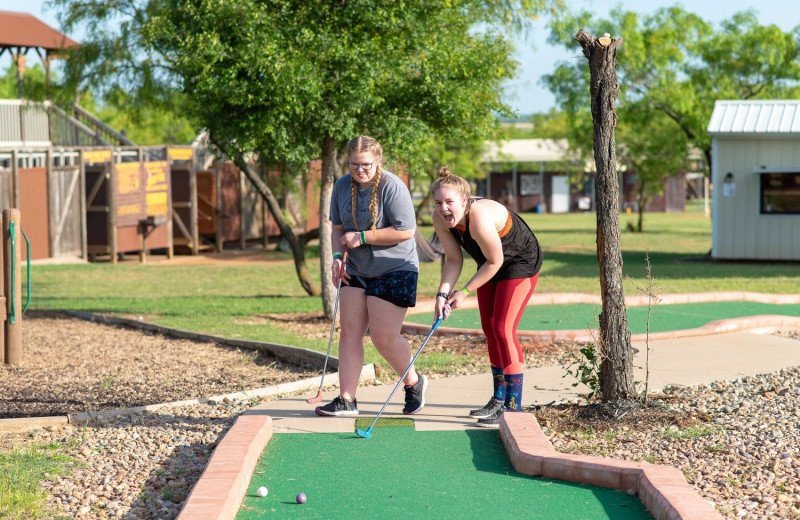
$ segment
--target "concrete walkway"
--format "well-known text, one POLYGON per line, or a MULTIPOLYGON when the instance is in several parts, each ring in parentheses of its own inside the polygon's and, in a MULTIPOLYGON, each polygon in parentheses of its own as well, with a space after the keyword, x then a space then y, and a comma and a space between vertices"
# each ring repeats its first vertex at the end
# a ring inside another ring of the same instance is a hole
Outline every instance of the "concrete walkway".
MULTIPOLYGON (((692 386, 722 380, 738 379, 745 376, 771 372, 787 367, 800 365, 800 341, 757 332, 740 331, 732 333, 649 341, 649 387, 651 392, 656 392, 668 385, 692 386)), ((446 430, 472 428, 475 422, 467 417, 469 410, 483 406, 491 394, 491 380, 489 373, 483 374, 435 379, 430 381, 424 410, 414 417, 417 430, 446 430)), ((283 433, 324 432, 339 432, 354 431, 354 418, 317 417, 313 410, 319 404, 307 404, 306 399, 314 397, 314 390, 300 396, 264 403, 252 410, 263 410, 272 417, 274 431, 283 433)), ((574 399, 588 391, 586 387, 571 387, 574 381, 560 365, 526 369, 523 393, 523 405, 544 404, 574 399)), ((374 417, 391 392, 394 384, 360 386, 357 397, 360 416, 374 417)), ((632 343, 637 352, 634 363, 635 380, 644 382, 647 363, 647 344, 641 340, 632 343)), ((402 389, 398 389, 381 417, 402 416, 403 398, 402 389)), ((323 392, 324 404, 339 394, 337 387, 323 392)))

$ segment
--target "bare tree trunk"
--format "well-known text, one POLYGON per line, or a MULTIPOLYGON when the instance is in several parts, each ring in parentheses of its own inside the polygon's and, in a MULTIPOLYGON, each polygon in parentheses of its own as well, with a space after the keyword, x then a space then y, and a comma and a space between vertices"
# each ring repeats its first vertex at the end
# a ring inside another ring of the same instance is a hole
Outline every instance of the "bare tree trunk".
POLYGON ((615 148, 615 133, 616 120, 615 103, 619 89, 615 66, 616 51, 622 42, 621 38, 612 39, 607 34, 600 38, 596 38, 582 29, 575 35, 589 62, 591 77, 590 97, 594 129, 593 139, 595 164, 597 173, 596 186, 597 247, 600 275, 602 310, 599 317, 601 364, 600 384, 602 398, 606 403, 629 399, 635 396, 635 387, 633 375, 633 351, 630 340, 622 281, 622 258, 620 246, 619 207, 619 183, 617 175, 615 148))
POLYGON ((309 272, 305 259, 305 245, 298 237, 284 218, 279 202, 270 189, 263 181, 258 173, 254 171, 250 164, 246 161, 241 153, 233 153, 234 162, 237 166, 253 184, 259 194, 265 201, 269 210, 280 230, 282 235, 290 245, 298 278, 304 290, 311 296, 318 296, 321 292, 314 282, 309 272))
POLYGON ((332 277, 332 251, 331 235, 332 225, 329 218, 332 189, 336 176, 338 166, 337 155, 337 146, 333 137, 326 133, 323 139, 322 150, 321 193, 320 192, 319 223, 320 265, 323 309, 326 319, 332 319, 336 293, 335 289, 331 281, 332 277))

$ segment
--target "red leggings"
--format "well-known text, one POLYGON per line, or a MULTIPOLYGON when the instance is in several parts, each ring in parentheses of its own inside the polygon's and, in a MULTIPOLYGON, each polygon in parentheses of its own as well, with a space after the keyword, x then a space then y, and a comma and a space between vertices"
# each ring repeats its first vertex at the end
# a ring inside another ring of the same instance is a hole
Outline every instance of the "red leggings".
POLYGON ((531 278, 513 279, 487 283, 478 288, 477 293, 482 328, 487 340, 490 365, 505 369, 513 363, 524 364, 522 350, 516 333, 518 325, 526 306, 534 291, 538 278, 538 273, 531 278))

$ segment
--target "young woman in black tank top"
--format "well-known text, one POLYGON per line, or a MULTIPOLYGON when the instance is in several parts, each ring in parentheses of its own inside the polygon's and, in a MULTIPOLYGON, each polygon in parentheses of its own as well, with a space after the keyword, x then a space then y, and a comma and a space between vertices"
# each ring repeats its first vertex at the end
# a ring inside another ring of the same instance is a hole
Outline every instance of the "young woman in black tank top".
POLYGON ((485 407, 470 411, 470 416, 478 419, 478 426, 498 428, 501 413, 521 411, 524 360, 516 332, 517 325, 535 288, 542 262, 542 254, 537 238, 520 216, 491 199, 471 199, 469 184, 461 178, 451 174, 448 168, 442 168, 432 187, 435 209, 433 219, 435 229, 445 250, 445 260, 435 306, 436 318, 449 316, 450 311, 459 307, 470 294, 477 293, 482 328, 487 340, 493 383, 493 394, 485 407), (462 248, 477 262, 477 271, 461 289, 453 287, 460 276, 464 260, 462 248))

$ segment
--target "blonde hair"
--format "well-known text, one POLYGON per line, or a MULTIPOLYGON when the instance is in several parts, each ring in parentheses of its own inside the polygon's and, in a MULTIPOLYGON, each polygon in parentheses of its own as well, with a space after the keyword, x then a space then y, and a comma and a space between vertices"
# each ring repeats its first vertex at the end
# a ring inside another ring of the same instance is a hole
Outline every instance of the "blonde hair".
MULTIPOLYGON (((359 136, 350 140, 347 146, 348 156, 354 153, 371 152, 377 161, 382 157, 382 148, 378 141, 373 138, 366 136, 359 136)), ((380 184, 382 173, 382 169, 379 162, 373 182, 371 198, 369 208, 372 219, 372 230, 374 235, 376 232, 377 221, 378 193, 378 188, 380 184)), ((351 205, 352 217, 356 231, 360 231, 357 216, 357 206, 359 183, 351 175, 351 205)))
POLYGON ((432 183, 431 191, 434 195, 437 190, 447 188, 452 189, 461 196, 466 197, 467 201, 466 213, 468 214, 471 203, 471 189, 469 183, 462 178, 451 173, 450 169, 447 166, 439 168, 438 173, 438 178, 432 183))

